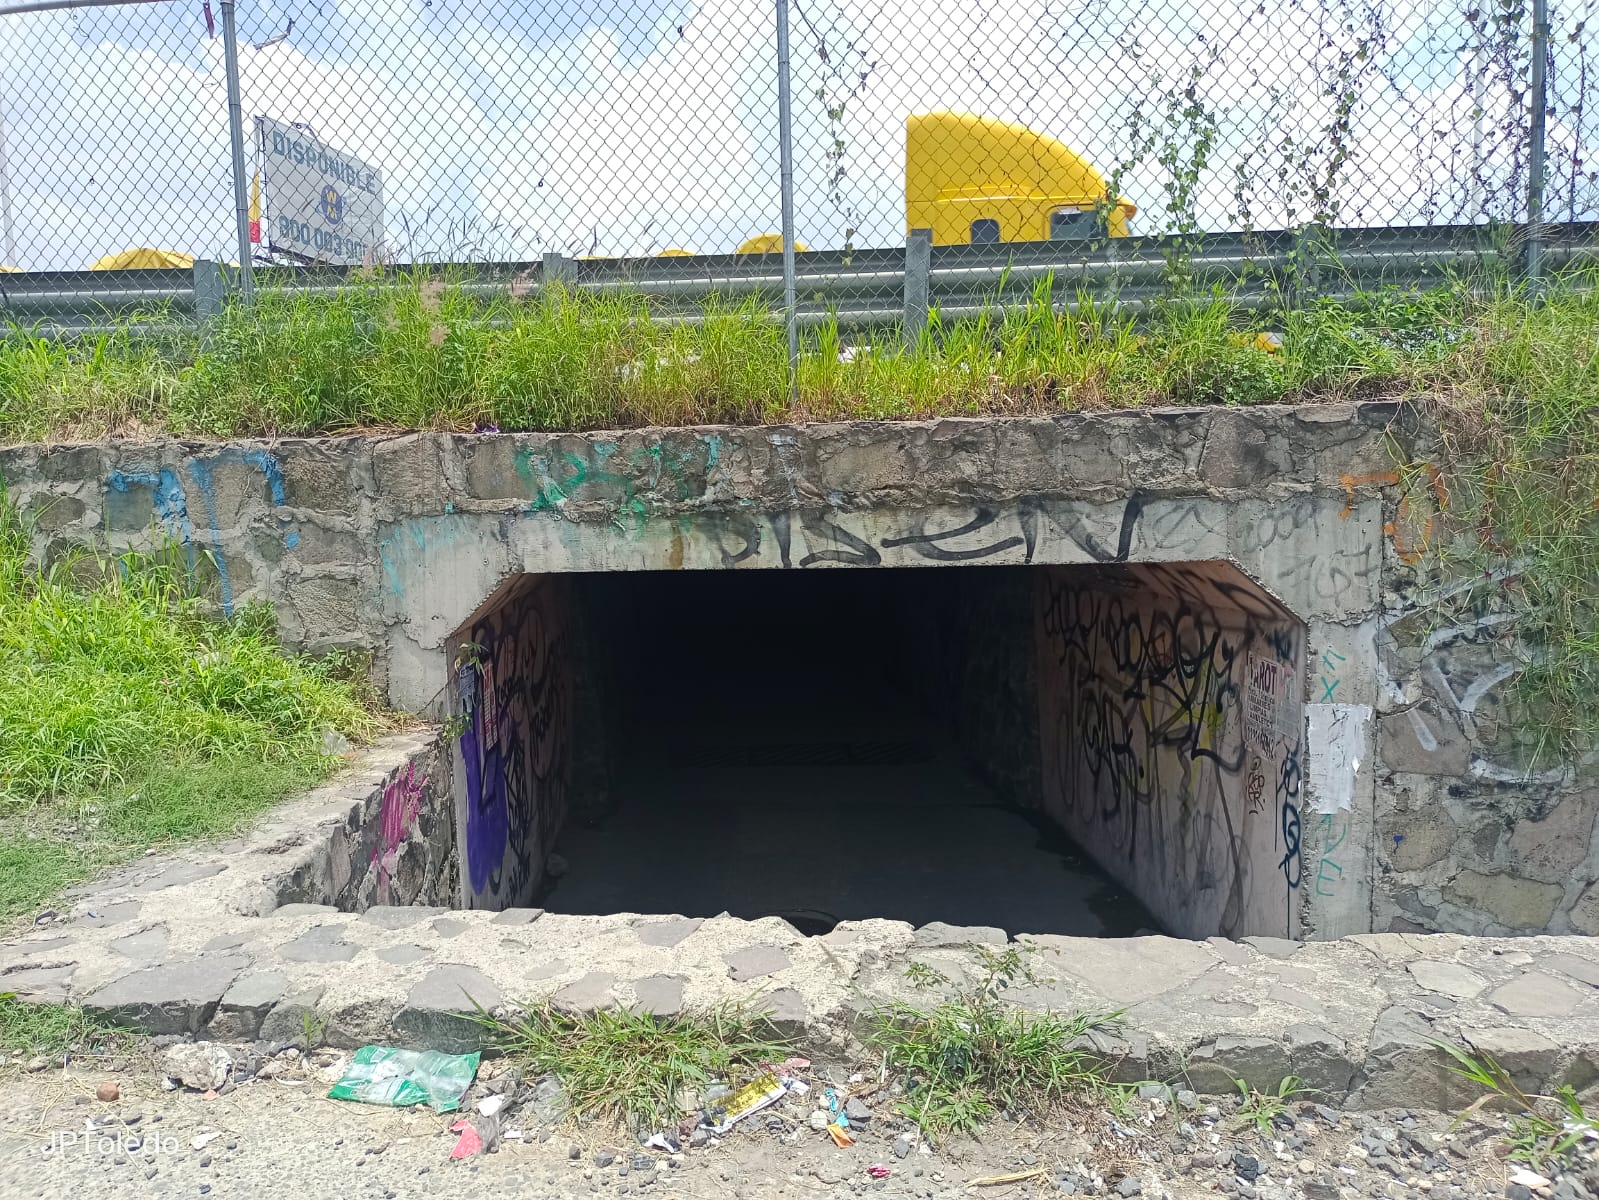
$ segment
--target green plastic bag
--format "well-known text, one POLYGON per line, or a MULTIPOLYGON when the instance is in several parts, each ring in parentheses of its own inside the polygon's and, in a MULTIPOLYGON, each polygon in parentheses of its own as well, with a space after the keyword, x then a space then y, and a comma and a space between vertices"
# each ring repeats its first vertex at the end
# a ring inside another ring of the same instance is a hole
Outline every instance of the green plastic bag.
POLYGON ((480 1060, 479 1052, 455 1055, 434 1051, 419 1051, 368 1045, 358 1049, 344 1075, 328 1094, 332 1098, 396 1107, 424 1104, 439 1112, 455 1111, 475 1076, 480 1060))

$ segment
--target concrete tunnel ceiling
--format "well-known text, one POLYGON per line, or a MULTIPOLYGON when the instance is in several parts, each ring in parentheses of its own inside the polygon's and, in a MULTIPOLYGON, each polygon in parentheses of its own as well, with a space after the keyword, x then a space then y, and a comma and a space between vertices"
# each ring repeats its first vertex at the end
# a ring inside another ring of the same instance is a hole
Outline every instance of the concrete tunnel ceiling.
MULTIPOLYGON (((603 572, 512 576, 447 638, 452 775, 463 906, 785 917, 807 933, 870 917, 999 927, 1011 933, 1299 936, 1305 624, 1231 562, 983 567, 948 559, 958 570, 603 572)), ((834 537, 835 551, 805 546, 812 563, 840 567, 864 551, 834 537)))

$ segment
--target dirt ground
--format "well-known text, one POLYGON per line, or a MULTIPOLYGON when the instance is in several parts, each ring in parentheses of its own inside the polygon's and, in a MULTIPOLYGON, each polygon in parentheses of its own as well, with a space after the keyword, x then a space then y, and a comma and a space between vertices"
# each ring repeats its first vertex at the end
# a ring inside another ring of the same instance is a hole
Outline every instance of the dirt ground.
MULTIPOLYGON (((862 1194, 901 1198, 1105 1196, 1114 1199, 1228 1195, 1243 1200, 1351 1200, 1358 1195, 1396 1200, 1579 1199, 1591 1194, 1579 1168, 1524 1193, 1511 1180, 1517 1164, 1502 1160, 1504 1118, 1405 1111, 1349 1114, 1295 1099, 1266 1135, 1238 1111, 1238 1098, 1134 1095, 1114 1110, 1100 1105, 1039 1123, 998 1120, 978 1138, 951 1138, 934 1148, 897 1114, 889 1088, 863 1098, 873 1115, 854 1125, 857 1143, 845 1150, 810 1124, 810 1113, 830 1083, 847 1090, 849 1069, 813 1066, 808 1090, 744 1121, 725 1136, 676 1154, 646 1149, 613 1128, 536 1125, 533 1104, 511 1105, 496 1119, 502 1135, 495 1150, 452 1161, 457 1114, 382 1108, 325 1097, 344 1060, 325 1050, 304 1058, 278 1056, 279 1065, 209 1098, 189 1089, 166 1090, 154 1054, 53 1064, 31 1071, 13 1063, 0 1078, 0 1196, 13 1197, 186 1196, 455 1197, 528 1196, 562 1200, 608 1195, 648 1195, 658 1200, 766 1200, 769 1196, 837 1200, 862 1194), (108 1103, 95 1098, 98 1084, 116 1081, 121 1098, 108 1103)), ((523 1096, 503 1064, 489 1063, 466 1098, 469 1107, 496 1089, 523 1096)))

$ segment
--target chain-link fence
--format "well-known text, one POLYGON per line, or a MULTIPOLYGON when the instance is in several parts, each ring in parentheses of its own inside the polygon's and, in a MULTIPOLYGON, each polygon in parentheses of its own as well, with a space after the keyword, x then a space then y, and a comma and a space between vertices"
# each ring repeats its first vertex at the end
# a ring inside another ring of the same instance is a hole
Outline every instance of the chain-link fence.
MULTIPOLYGON (((782 174, 777 3, 752 0, 240 0, 236 16, 240 163, 230 149, 229 45, 223 0, 159 0, 89 8, 0 3, 0 266, 0 313, 22 321, 96 300, 182 294, 204 309, 240 274, 238 226, 248 221, 250 260, 288 268, 397 262, 536 263, 520 276, 617 273, 678 288, 781 283, 782 174)), ((1288 262, 1308 231, 1331 233, 1389 274, 1469 250, 1560 251, 1599 210, 1599 44, 1588 30, 1599 0, 1559 0, 1547 14, 1521 0, 1023 0, 998 6, 951 0, 787 0, 794 216, 802 306, 848 308, 919 292, 902 278, 934 263, 934 304, 998 278, 1007 263, 1170 263, 1258 253, 1288 262), (949 274, 964 246, 972 277, 949 274)))

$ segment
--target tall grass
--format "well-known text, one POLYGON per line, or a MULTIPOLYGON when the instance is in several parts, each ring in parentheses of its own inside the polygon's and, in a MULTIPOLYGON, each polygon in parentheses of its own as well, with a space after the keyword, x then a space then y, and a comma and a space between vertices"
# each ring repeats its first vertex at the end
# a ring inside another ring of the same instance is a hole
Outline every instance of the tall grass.
POLYGON ((42 571, 29 563, 27 530, 0 492, 0 757, 0 914, 15 913, 98 863, 151 845, 226 831, 263 805, 324 775, 330 764, 322 749, 325 729, 359 737, 371 727, 353 685, 341 678, 339 661, 290 659, 277 647, 269 620, 255 612, 224 622, 212 618, 191 585, 183 556, 176 554, 84 560, 42 571))

